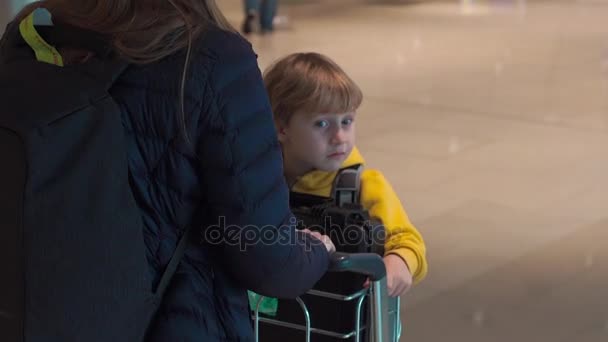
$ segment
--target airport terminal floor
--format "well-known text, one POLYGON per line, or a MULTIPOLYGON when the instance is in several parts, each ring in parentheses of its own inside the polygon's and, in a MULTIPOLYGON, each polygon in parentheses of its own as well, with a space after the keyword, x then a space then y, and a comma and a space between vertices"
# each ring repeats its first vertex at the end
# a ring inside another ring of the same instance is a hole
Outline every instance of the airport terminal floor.
MULTIPOLYGON (((278 57, 296 51, 318 51, 333 57, 362 86, 366 99, 357 119, 357 143, 371 167, 382 169, 395 188, 410 217, 425 238, 428 248, 429 276, 402 299, 403 341, 529 342, 608 341, 608 179, 608 71, 608 1, 602 0, 385 1, 325 0, 312 5, 282 6, 278 13, 289 17, 289 26, 270 35, 250 35, 262 68, 278 57)), ((238 0, 220 1, 233 24, 240 25, 243 13, 238 0)))
MULTIPOLYGON (((399 196, 412 222, 422 234, 428 247, 429 272, 427 278, 402 298, 401 311, 404 326, 401 341, 430 342, 601 342, 608 341, 608 150, 608 0, 447 0, 443 1, 369 0, 285 0, 280 2, 276 32, 262 35, 255 32, 247 36, 258 55, 261 70, 277 58, 295 51, 316 51, 332 57, 361 86, 365 97, 357 118, 357 145, 371 168, 381 169, 399 196)), ((231 22, 239 28, 244 17, 241 0, 217 0, 231 22)))

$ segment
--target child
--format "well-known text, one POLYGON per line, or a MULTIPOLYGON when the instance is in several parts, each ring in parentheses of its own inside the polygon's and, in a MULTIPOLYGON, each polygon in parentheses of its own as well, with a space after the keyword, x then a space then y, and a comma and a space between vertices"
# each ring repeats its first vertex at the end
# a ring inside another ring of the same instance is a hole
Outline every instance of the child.
MULTIPOLYGON (((264 72, 264 81, 268 92, 283 153, 285 176, 291 191, 295 192, 328 197, 338 171, 342 168, 364 163, 364 159, 355 146, 355 124, 356 112, 362 101, 363 96, 361 90, 338 65, 325 56, 315 53, 295 53, 279 60, 264 72)), ((369 211, 370 216, 382 222, 386 231, 385 251, 384 260, 387 272, 387 281, 389 296, 400 296, 425 277, 427 270, 426 247, 420 234, 410 221, 392 187, 379 170, 365 169, 361 175, 360 204, 369 211)))

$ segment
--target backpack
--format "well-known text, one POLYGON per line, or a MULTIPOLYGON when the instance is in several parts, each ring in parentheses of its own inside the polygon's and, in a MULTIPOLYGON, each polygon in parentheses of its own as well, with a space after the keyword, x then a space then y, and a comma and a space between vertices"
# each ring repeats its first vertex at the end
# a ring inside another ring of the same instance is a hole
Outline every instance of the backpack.
POLYGON ((378 221, 370 217, 368 212, 360 203, 361 176, 363 169, 363 165, 357 164, 339 170, 333 183, 329 197, 292 192, 290 194, 290 206, 298 221, 299 228, 308 228, 312 230, 317 230, 331 237, 338 251, 350 253, 376 253, 383 256, 385 238, 383 225, 378 221))
MULTIPOLYGON (((92 58, 86 63, 62 67, 58 65, 56 51, 38 33, 34 25, 50 25, 38 8, 23 23, 9 25, 1 44, 2 48, 7 44, 17 47, 11 57, 4 53, 0 58, 0 156, 0 233, 0 329, 3 341, 43 342, 69 341, 105 342, 142 341, 167 286, 184 252, 189 234, 184 233, 157 287, 153 289, 146 256, 141 215, 130 189, 126 142, 119 108, 107 91, 128 65, 124 62, 92 58)), ((53 33, 62 34, 58 27, 53 33)))

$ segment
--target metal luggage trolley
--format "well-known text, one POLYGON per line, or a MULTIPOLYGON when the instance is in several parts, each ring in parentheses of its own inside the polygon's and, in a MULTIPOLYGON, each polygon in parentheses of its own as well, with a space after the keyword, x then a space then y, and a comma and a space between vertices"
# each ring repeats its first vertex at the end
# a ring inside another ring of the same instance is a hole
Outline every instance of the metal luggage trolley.
POLYGON ((259 310, 263 297, 259 298, 253 314, 256 342, 268 342, 259 339, 260 323, 269 325, 298 330, 304 333, 306 342, 311 342, 311 334, 318 334, 345 341, 353 338, 357 342, 398 342, 401 334, 400 307, 400 298, 389 298, 386 291, 386 270, 382 258, 376 253, 345 253, 337 252, 333 254, 331 264, 328 273, 349 272, 370 277, 371 285, 369 289, 363 289, 348 295, 338 294, 316 290, 307 291, 307 295, 332 299, 337 301, 346 302, 356 301, 356 310, 354 320, 355 324, 349 332, 343 333, 323 329, 315 328, 314 312, 310 312, 305 302, 299 297, 295 299, 302 310, 304 317, 305 325, 297 324, 260 316, 259 310), (361 324, 364 307, 366 307, 366 324, 361 324), (368 298, 369 305, 363 306, 364 298, 368 298))

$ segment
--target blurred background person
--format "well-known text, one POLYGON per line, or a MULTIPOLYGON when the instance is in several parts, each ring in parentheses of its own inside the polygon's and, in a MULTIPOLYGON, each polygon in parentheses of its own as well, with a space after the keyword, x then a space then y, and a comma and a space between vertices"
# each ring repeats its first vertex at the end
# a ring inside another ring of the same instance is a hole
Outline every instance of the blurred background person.
POLYGON ((278 0, 244 0, 245 18, 242 27, 242 32, 246 34, 252 33, 255 29, 256 22, 259 26, 259 33, 268 33, 273 31, 274 27, 273 23, 276 15, 277 14, 278 0))

